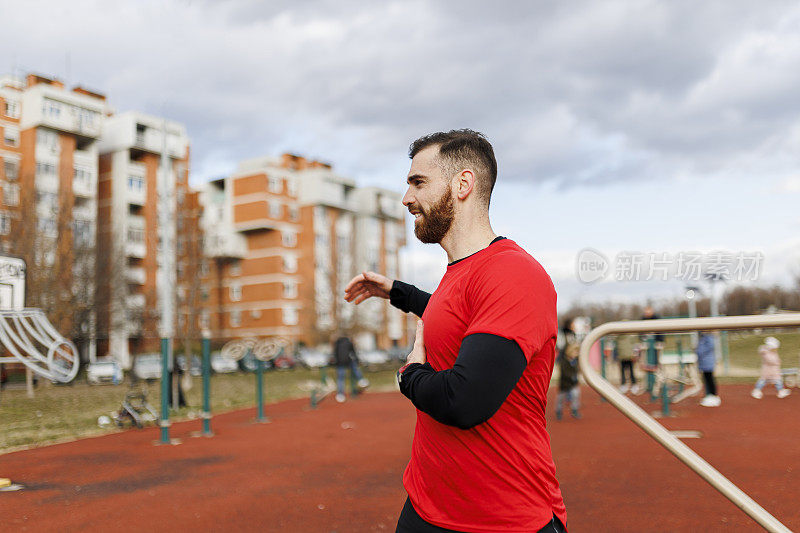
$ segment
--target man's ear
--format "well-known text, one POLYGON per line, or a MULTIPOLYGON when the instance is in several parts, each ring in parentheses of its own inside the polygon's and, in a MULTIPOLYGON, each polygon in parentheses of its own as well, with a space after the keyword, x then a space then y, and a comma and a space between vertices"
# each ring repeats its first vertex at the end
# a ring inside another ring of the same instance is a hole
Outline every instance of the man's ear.
POLYGON ((474 172, 468 169, 464 169, 456 176, 456 189, 458 200, 465 200, 472 192, 475 186, 475 177, 474 172))

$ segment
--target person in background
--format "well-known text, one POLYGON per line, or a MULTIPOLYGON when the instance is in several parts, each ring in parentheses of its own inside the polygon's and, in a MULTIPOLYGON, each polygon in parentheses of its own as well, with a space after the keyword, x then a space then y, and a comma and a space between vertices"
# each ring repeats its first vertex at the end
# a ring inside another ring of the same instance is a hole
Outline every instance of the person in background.
POLYGON ((620 392, 624 394, 630 391, 634 394, 640 394, 640 389, 636 379, 634 369, 634 363, 638 356, 638 351, 637 346, 633 341, 633 337, 629 335, 622 335, 616 338, 616 355, 620 365, 621 381, 620 392), (629 385, 626 379, 626 372, 628 375, 630 383, 629 385))
POLYGON ((580 420, 580 392, 578 376, 579 372, 578 364, 579 344, 572 326, 572 321, 568 321, 562 330, 563 334, 564 345, 560 352, 558 359, 559 371, 559 391, 556 404, 556 419, 561 421, 563 414, 563 404, 569 400, 572 417, 580 420))
POLYGON ((714 376, 714 371, 716 360, 714 341, 714 337, 706 331, 700 334, 696 350, 699 370, 702 372, 705 386, 706 394, 700 402, 700 406, 713 407, 721 406, 721 400, 717 393, 717 388, 714 376))
POLYGON ((763 395, 762 389, 768 382, 772 382, 776 389, 778 398, 786 398, 790 393, 789 388, 784 388, 781 375, 781 361, 778 352, 781 343, 774 337, 769 337, 765 339, 765 343, 759 347, 758 351, 762 360, 760 377, 751 393, 752 398, 761 399, 763 395))
POLYGON ((359 367, 359 363, 354 346, 350 338, 339 332, 333 346, 333 363, 336 367, 337 373, 337 393, 335 398, 337 402, 341 403, 346 400, 345 391, 345 383, 347 370, 350 369, 351 379, 351 383, 357 384, 358 389, 364 389, 369 386, 369 383, 364 377, 359 367))

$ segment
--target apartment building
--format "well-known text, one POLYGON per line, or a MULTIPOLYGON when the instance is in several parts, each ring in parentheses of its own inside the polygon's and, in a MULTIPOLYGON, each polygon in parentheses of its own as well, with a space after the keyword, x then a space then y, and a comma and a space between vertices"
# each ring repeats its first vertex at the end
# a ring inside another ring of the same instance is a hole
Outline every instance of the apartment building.
POLYGON ((104 115, 107 109, 105 96, 80 87, 69 90, 60 81, 29 73, 24 79, 11 76, 0 77, 0 127, 2 131, 0 178, 1 197, 0 214, 0 242, 4 251, 23 257, 28 264, 27 305, 43 307, 58 330, 77 340, 83 357, 94 357, 96 320, 93 282, 97 273, 94 252, 97 224, 97 147, 104 115))
POLYGON ((406 343, 403 313, 391 308, 386 301, 370 301, 356 308, 342 300, 344 286, 357 273, 366 268, 396 276, 398 268, 398 251, 405 243, 401 197, 397 193, 374 188, 357 188, 353 181, 335 174, 330 165, 288 154, 277 158, 263 157, 242 162, 234 174, 208 183, 200 195, 207 262, 202 268, 204 310, 201 320, 215 338, 233 338, 246 336, 279 335, 309 345, 327 343, 335 330, 341 329, 353 335, 361 349, 388 348, 394 342, 406 343))
MULTIPOLYGON (((162 304, 159 289, 164 282, 168 287, 175 302, 196 274, 190 256, 193 249, 192 240, 196 240, 197 199, 188 186, 189 140, 182 124, 137 112, 126 112, 105 118, 103 134, 98 146, 99 160, 98 262, 105 270, 98 280, 98 292, 105 296, 99 300, 101 337, 108 338, 104 348, 127 368, 131 363, 131 354, 159 350, 162 304), (174 256, 159 253, 165 251, 174 250, 174 256)), ((173 324, 177 318, 177 304, 167 309, 173 324)))

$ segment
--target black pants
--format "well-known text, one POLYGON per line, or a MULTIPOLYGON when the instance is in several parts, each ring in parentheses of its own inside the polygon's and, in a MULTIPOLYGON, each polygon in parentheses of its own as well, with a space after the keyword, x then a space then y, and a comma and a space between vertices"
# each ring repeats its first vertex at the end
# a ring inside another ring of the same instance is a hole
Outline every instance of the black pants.
POLYGON ((630 376, 630 380, 632 385, 636 384, 633 365, 633 360, 620 360, 621 380, 621 384, 624 385, 626 384, 626 368, 630 376))
POLYGON ((717 390, 715 381, 713 371, 709 372, 704 371, 703 376, 706 392, 707 395, 711 395, 716 396, 717 394, 717 390))
MULTIPOLYGON (((453 530, 443 528, 429 523, 422 519, 415 510, 409 499, 407 498, 397 524, 396 533, 459 533, 453 530)), ((552 520, 539 530, 537 533, 566 533, 565 527, 554 514, 552 520)))

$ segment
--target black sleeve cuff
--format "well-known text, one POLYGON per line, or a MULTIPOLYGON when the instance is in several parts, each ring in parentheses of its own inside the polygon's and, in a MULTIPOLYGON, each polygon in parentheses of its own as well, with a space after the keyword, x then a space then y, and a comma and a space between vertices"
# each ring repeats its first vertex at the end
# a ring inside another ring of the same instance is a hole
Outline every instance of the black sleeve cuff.
POLYGON ((395 307, 405 312, 411 312, 421 318, 431 296, 430 294, 402 281, 395 280, 389 294, 390 303, 395 307))

